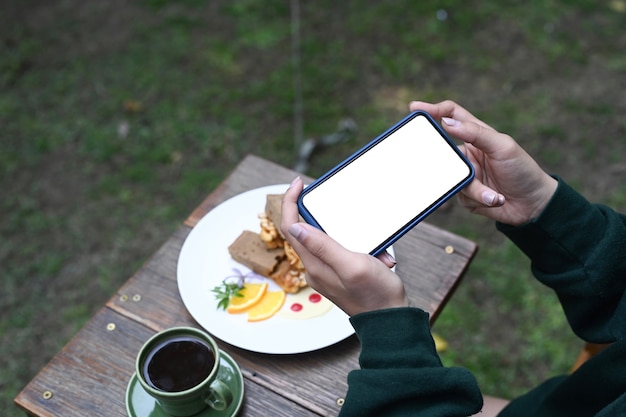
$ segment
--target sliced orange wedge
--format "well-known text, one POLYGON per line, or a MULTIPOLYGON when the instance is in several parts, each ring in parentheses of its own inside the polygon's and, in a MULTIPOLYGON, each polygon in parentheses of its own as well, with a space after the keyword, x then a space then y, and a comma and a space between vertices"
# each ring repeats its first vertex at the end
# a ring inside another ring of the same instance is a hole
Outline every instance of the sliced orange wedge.
POLYGON ((231 297, 227 308, 227 312, 232 314, 241 313, 258 303, 263 297, 267 290, 268 286, 268 282, 247 284, 240 290, 240 296, 235 296, 231 297))
POLYGON ((284 303, 286 298, 286 295, 284 291, 280 290, 281 291, 274 291, 266 292, 265 294, 259 302, 248 310, 248 322, 254 322, 261 321, 270 318, 280 310, 284 303))

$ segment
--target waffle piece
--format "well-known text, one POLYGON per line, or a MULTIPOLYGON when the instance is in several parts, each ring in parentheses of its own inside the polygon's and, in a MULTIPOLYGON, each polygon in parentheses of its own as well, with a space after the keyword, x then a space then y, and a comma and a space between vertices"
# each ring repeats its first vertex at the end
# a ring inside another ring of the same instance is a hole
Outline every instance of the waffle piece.
POLYGON ((268 249, 280 248, 284 246, 285 242, 277 227, 275 225, 269 218, 266 213, 260 213, 258 217, 260 221, 260 236, 266 245, 268 249))
POLYGON ((292 265, 287 258, 279 263, 275 271, 271 274, 271 278, 283 289, 288 293, 296 293, 308 285, 305 278, 305 272, 292 268, 292 265))

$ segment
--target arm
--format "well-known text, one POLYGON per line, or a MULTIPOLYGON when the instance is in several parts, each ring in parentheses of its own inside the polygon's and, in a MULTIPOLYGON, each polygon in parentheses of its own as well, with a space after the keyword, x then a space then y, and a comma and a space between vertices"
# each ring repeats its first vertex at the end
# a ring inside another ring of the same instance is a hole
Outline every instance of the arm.
POLYGON ((555 290, 573 329, 583 339, 598 343, 607 343, 626 337, 626 216, 619 214, 605 206, 592 204, 561 180, 556 194, 539 217, 523 225, 516 227, 499 223, 496 227, 504 233, 531 259, 533 274, 542 282, 555 290))
POLYGON ((507 234, 531 259, 534 273, 539 280, 554 288, 561 301, 573 329, 584 339, 597 342, 609 342, 623 337, 626 332, 626 300, 624 294, 626 283, 626 219, 605 206, 591 204, 565 184, 550 176, 510 137, 496 131, 453 102, 447 101, 436 104, 413 102, 410 106, 411 110, 424 110, 443 121, 442 125, 447 132, 465 142, 462 147, 476 168, 476 179, 461 193, 460 202, 471 211, 497 221, 499 229, 507 234))
POLYGON ((427 313, 421 310, 412 308, 399 308, 363 313, 352 317, 351 321, 361 342, 360 369, 352 371, 347 378, 349 387, 345 402, 339 417, 418 416, 434 417, 439 416, 468 416, 478 412, 482 404, 482 397, 473 375, 467 369, 443 367, 438 356, 431 336, 427 313))

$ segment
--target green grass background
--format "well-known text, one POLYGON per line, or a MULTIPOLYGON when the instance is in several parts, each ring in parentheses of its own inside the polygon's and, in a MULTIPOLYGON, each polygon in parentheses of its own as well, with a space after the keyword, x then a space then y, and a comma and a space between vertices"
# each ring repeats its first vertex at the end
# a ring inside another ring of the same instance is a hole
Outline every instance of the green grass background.
MULTIPOLYGON (((114 0, 103 2, 25 0, 0 4, 0 415, 21 415, 11 400, 247 153, 253 153, 288 166, 295 164, 297 145, 294 132, 294 65, 292 49, 293 1, 114 0)), ((625 165, 626 101, 621 86, 626 85, 625 1, 563 0, 499 1, 321 1, 300 3, 300 68, 305 138, 332 133, 342 118, 353 117, 360 129, 351 140, 315 153, 308 175, 317 176, 405 115, 409 100, 455 99, 496 128, 511 134, 549 171, 559 173, 588 197, 626 211, 625 165)), ((452 205, 428 220, 478 242, 481 248, 462 284, 435 325, 435 331, 447 340, 450 348, 441 356, 446 364, 470 367, 486 394, 514 397, 551 375, 567 371, 582 344, 570 333, 554 296, 531 278, 528 261, 496 232, 491 223, 452 205)))

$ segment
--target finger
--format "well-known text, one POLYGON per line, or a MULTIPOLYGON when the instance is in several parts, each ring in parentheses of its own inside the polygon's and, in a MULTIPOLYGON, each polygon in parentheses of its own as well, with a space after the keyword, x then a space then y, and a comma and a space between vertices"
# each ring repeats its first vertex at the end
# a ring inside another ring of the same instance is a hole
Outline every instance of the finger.
POLYGON ((478 180, 475 179, 461 191, 461 201, 464 207, 469 208, 475 208, 480 206, 485 207, 501 207, 505 202, 505 196, 482 183, 478 180))
POLYGON ((297 205, 297 201, 303 189, 303 183, 301 177, 296 177, 292 182, 286 192, 284 193, 281 206, 281 222, 280 229, 283 235, 296 251, 303 261, 304 262, 305 258, 309 258, 309 254, 304 251, 297 240, 293 238, 289 232, 289 228, 300 221, 299 213, 297 205))
POLYGON ((281 228, 285 236, 291 236, 310 253, 328 263, 338 262, 336 254, 342 252, 349 252, 339 244, 322 231, 310 225, 300 222, 299 214, 297 204, 298 198, 303 189, 302 179, 298 176, 290 185, 283 197, 282 205, 281 228))
POLYGON ((352 268, 360 262, 357 258, 364 255, 358 253, 352 252, 345 248, 322 231, 310 225, 303 223, 294 223, 289 227, 288 232, 306 251, 308 255, 312 256, 331 269, 339 276, 343 276, 349 273, 352 268))
POLYGON ((342 253, 349 252, 326 234, 320 230, 310 225, 302 223, 293 223, 288 229, 288 233, 297 240, 298 243, 304 247, 307 251, 327 264, 333 264, 341 262, 342 253))
POLYGON ((470 121, 488 128, 489 126, 477 118, 464 108, 453 101, 449 100, 446 100, 435 104, 419 101, 414 101, 409 104, 409 109, 412 111, 424 111, 431 115, 436 120, 440 120, 445 117, 456 119, 460 121, 470 121))
POLYGON ((469 113, 459 105, 452 101, 448 100, 437 103, 430 103, 419 101, 412 101, 409 105, 409 109, 412 111, 424 111, 430 114, 433 118, 438 119, 445 117, 454 117, 460 120, 464 120, 469 113))
POLYGON ((446 132, 467 143, 471 144, 486 154, 495 155, 500 152, 508 152, 511 146, 515 144, 513 140, 510 136, 498 132, 490 127, 479 124, 469 121, 462 121, 457 119, 446 117, 442 117, 442 126, 446 132))
POLYGON ((292 182, 283 197, 281 208, 282 213, 281 216, 281 224, 280 226, 284 236, 288 236, 288 228, 293 224, 299 222, 299 214, 297 206, 297 200, 303 188, 303 183, 301 178, 297 177, 292 182))
POLYGON ((385 251, 376 256, 381 261, 389 268, 393 268, 397 263, 395 259, 389 252, 385 251))

